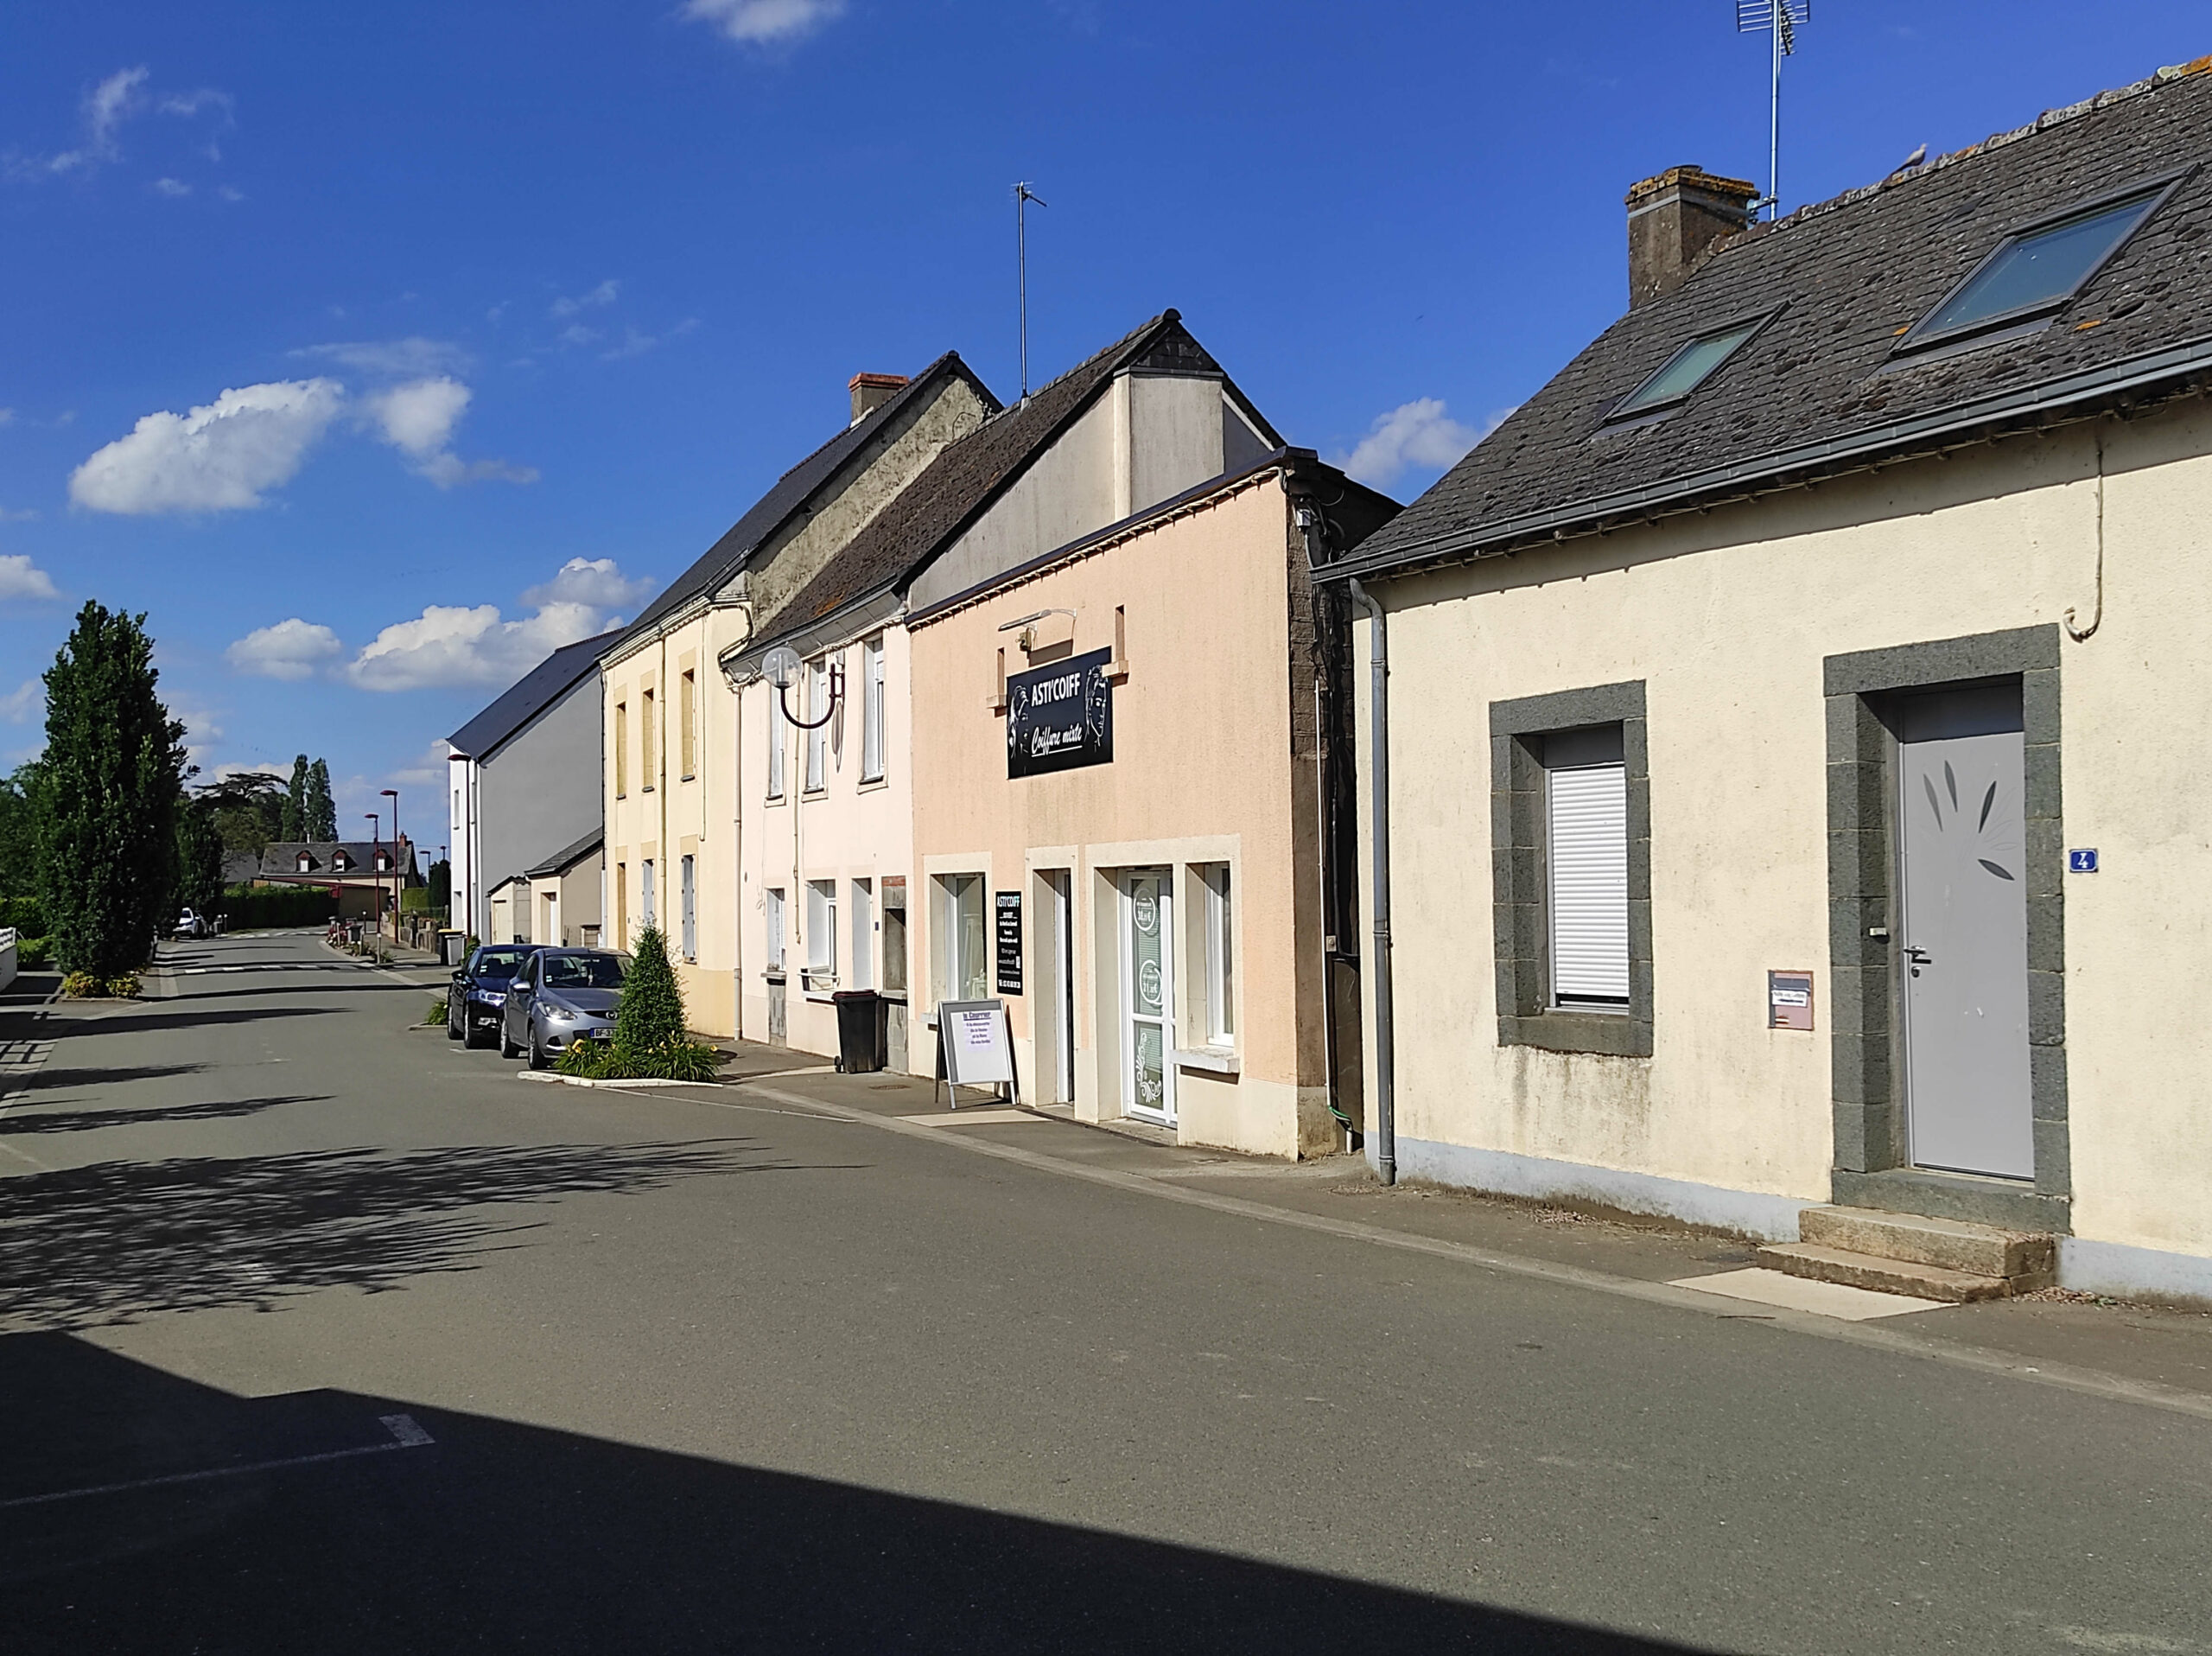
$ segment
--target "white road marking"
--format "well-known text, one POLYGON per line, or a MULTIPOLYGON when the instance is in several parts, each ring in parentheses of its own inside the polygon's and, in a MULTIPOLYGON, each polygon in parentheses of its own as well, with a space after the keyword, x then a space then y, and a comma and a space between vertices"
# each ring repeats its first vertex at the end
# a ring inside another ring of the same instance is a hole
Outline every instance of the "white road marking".
POLYGON ((45 1494, 0 1500, 0 1510, 176 1485, 324 1462, 433 1445, 435 1440, 410 1416, 401 1414, 379 1417, 395 1441, 388 1443, 260 1462, 95 1486, 45 1494))
POLYGON ((900 1116, 897 1119, 918 1125, 938 1127, 1006 1124, 1041 1121, 1045 1118, 1020 1109, 1003 1108, 1000 1109, 977 1109, 928 1114, 900 1116))
POLYGON ((1948 1303, 1808 1279, 1764 1268, 1747 1269, 1675 1280, 1672 1286, 1724 1296, 1740 1300, 1857 1322, 1948 1308, 1948 1303))

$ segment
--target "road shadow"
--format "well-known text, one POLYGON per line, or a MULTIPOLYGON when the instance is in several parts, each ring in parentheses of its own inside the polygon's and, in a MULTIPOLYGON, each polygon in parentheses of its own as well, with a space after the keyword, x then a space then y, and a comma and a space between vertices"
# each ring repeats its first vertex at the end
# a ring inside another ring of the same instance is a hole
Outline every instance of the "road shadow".
MULTIPOLYGON (((49 1066, 30 1077, 22 1086, 22 1091, 55 1090, 67 1087, 113 1086, 140 1080, 155 1080, 198 1073, 207 1067, 200 1063, 127 1067, 55 1068, 49 1066)), ((6 1131, 16 1131, 12 1120, 6 1131)))
POLYGON ((1349 1656, 1376 1652, 1530 1656, 1655 1656, 1686 1646, 1216 1551, 649 1449, 549 1428, 331 1391, 247 1399, 168 1375, 73 1338, 0 1339, 0 1392, 22 1400, 22 1424, 43 1445, 37 1464, 0 1472, 0 1499, 396 1443, 382 1417, 405 1413, 433 1443, 274 1470, 0 1510, 0 1562, 10 1653, 295 1652, 771 1653, 1204 1653, 1205 1656, 1349 1656))
POLYGON ((156 1032, 188 1028, 251 1023, 281 1018, 327 1016, 340 1009, 321 1006, 263 1007, 219 1010, 192 1010, 189 1001, 181 998, 143 1003, 149 1007, 178 1007, 175 1011, 146 1010, 57 1021, 52 1027, 56 1036, 93 1035, 109 1035, 156 1032))
POLYGON ((385 1291, 422 1275, 474 1270, 484 1254, 515 1245, 536 1224, 512 1209, 582 1193, 635 1194, 685 1177, 800 1170, 800 1164, 768 1159, 747 1139, 723 1139, 677 1143, 448 1147, 394 1154, 359 1148, 249 1157, 109 1162, 0 1179, 0 1318, 17 1328, 70 1328, 127 1322, 151 1314, 230 1307, 275 1308, 284 1297, 338 1286, 385 1291))
MULTIPOLYGON (((213 1101, 171 1106, 137 1108, 124 1106, 97 1111, 67 1111, 42 1107, 35 1113, 24 1113, 19 1106, 0 1124, 0 1138, 36 1134, 63 1134, 161 1123, 193 1122, 242 1118, 291 1104, 328 1102, 330 1095, 280 1095, 254 1099, 213 1101)), ((32 1087, 45 1084, 41 1078, 34 1078, 32 1087)))

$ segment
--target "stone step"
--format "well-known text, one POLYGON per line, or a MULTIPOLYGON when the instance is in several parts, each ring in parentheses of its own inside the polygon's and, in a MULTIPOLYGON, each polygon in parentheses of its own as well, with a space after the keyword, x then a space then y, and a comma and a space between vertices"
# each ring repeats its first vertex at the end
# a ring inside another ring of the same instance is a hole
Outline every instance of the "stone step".
POLYGON ((1975 1276, 2006 1277, 2018 1291, 2044 1286, 2055 1278, 2056 1242, 2051 1236, 2010 1231, 1953 1220, 1861 1208, 1824 1207, 1805 1209, 1800 1215, 1801 1243, 1897 1261, 1937 1267, 1975 1276))
POLYGON ((1796 1277, 1872 1290, 1952 1303, 2005 1297, 2013 1290, 2006 1277, 1957 1271, 1942 1266, 1889 1258, 1813 1244, 1770 1244, 1757 1250, 1756 1263, 1796 1277))

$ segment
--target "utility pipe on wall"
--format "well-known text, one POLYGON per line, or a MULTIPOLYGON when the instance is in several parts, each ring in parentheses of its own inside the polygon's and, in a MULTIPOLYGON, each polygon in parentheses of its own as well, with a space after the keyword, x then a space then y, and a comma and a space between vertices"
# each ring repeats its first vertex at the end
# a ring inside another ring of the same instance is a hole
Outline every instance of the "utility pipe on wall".
POLYGON ((1349 595, 1367 611, 1370 622, 1370 775, 1373 952, 1376 1081, 1374 1163, 1381 1182, 1389 1187, 1395 1182, 1394 1005, 1391 969, 1390 894, 1389 812, 1389 736, 1387 689, 1387 633, 1384 610, 1356 578, 1348 582, 1349 595))

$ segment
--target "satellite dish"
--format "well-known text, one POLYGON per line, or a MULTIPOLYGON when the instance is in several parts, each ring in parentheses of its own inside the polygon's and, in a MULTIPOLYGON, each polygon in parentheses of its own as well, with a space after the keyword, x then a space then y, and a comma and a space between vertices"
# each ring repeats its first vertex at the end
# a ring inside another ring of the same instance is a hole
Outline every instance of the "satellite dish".
POLYGON ((797 653, 786 646, 778 646, 768 652, 762 664, 763 673, 769 683, 781 692, 800 681, 804 666, 797 653))

